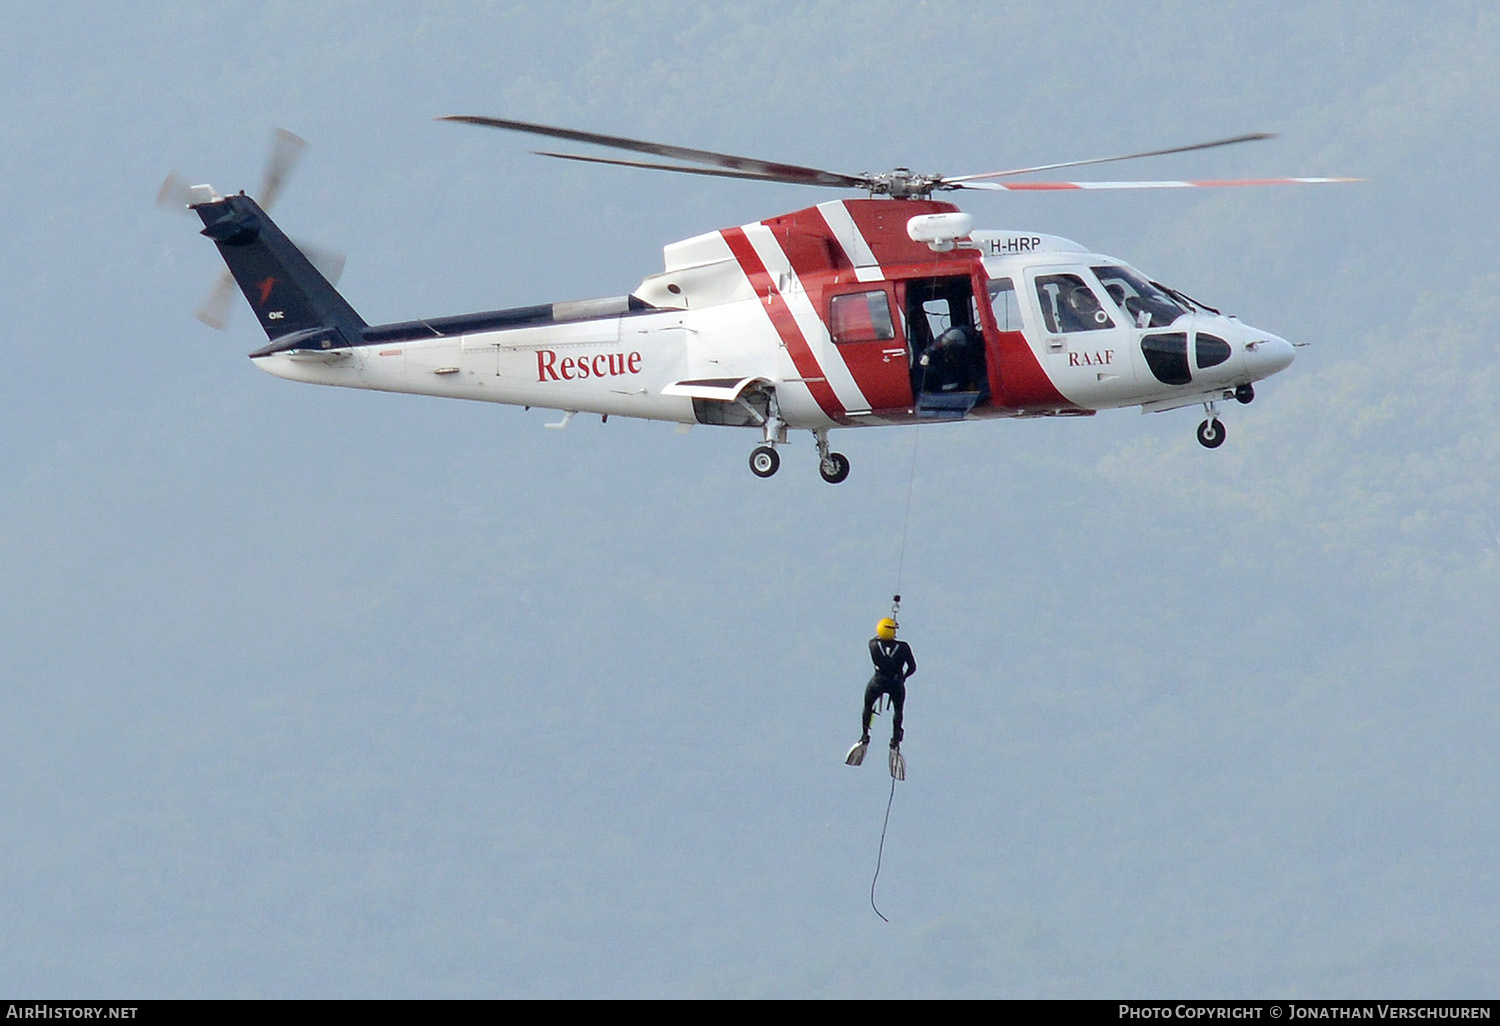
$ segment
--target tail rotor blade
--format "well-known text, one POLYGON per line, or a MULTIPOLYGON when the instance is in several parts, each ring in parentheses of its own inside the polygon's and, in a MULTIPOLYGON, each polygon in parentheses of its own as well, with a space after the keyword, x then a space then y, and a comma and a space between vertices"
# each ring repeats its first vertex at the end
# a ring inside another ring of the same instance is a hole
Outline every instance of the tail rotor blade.
POLYGON ((235 283, 231 274, 227 271, 222 272, 211 291, 194 314, 201 322, 219 331, 225 330, 228 318, 235 296, 235 283))
POLYGON ((297 247, 320 274, 332 285, 337 285, 346 262, 346 253, 311 244, 298 239, 293 241, 297 247))
MULTIPOLYGON (((195 312, 197 319, 216 330, 224 331, 233 308, 238 288, 232 276, 227 270, 220 274, 211 290, 195 312)), ((336 285, 342 273, 347 257, 341 252, 299 242, 295 244, 307 259, 331 285, 336 285)))
MULTIPOLYGON (((278 128, 274 130, 257 202, 263 211, 271 207, 307 145, 306 141, 292 132, 278 128)), ((217 330, 225 330, 238 290, 234 276, 225 270, 219 276, 214 285, 195 312, 197 319, 217 330)), ((221 197, 209 186, 191 186, 175 173, 167 176, 158 193, 157 205, 166 208, 175 207, 185 211, 196 205, 222 201, 221 197)), ((337 251, 304 244, 289 243, 297 248, 331 286, 336 284, 344 267, 345 255, 337 251)), ((282 236, 283 244, 291 242, 282 236)))
POLYGON ((284 129, 276 128, 273 133, 272 145, 258 199, 263 209, 270 209, 287 177, 295 166, 307 144, 302 138, 284 129))
POLYGON ((190 205, 198 200, 189 184, 174 172, 169 174, 163 182, 156 199, 156 204, 158 208, 187 213, 190 205))

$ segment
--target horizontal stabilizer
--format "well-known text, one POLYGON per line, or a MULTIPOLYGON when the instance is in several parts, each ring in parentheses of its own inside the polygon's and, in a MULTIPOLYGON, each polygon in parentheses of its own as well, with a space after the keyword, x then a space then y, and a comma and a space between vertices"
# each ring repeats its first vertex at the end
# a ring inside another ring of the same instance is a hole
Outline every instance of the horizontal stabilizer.
POLYGON ((756 383, 771 384, 769 380, 759 375, 740 378, 714 378, 681 380, 664 387, 661 394, 668 396, 676 396, 724 402, 733 402, 751 385, 756 383))
POLYGON ((347 349, 328 351, 297 349, 280 351, 294 362, 315 363, 330 365, 350 359, 351 351, 347 349))

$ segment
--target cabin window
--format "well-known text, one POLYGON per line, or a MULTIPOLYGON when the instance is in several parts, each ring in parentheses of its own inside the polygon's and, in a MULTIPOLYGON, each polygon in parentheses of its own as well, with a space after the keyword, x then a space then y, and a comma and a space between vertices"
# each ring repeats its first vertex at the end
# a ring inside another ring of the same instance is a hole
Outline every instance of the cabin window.
POLYGON ((1039 275, 1036 279, 1037 294, 1048 330, 1053 333, 1072 333, 1113 328, 1114 323, 1096 295, 1079 275, 1073 274, 1039 275))
POLYGON ((1172 385, 1184 385, 1190 383, 1191 377, 1187 354, 1187 334, 1183 332, 1169 332, 1145 335, 1141 341, 1141 349, 1151 372, 1162 383, 1172 385))
POLYGON ((990 279, 988 289, 994 318, 999 331, 1019 332, 1023 330, 1018 300, 1018 295, 1013 282, 1010 278, 990 279))
POLYGON ((833 296, 830 307, 830 327, 833 341, 840 344, 892 340, 896 337, 888 299, 885 291, 876 291, 833 296))
POLYGON ((1213 335, 1201 332, 1196 335, 1195 344, 1195 352, 1198 368, 1202 369, 1218 365, 1227 361, 1231 355, 1231 348, 1225 340, 1213 335))
POLYGON ((1186 311, 1161 290, 1130 269, 1122 266, 1101 266, 1092 268, 1114 303, 1137 328, 1168 327, 1186 311))

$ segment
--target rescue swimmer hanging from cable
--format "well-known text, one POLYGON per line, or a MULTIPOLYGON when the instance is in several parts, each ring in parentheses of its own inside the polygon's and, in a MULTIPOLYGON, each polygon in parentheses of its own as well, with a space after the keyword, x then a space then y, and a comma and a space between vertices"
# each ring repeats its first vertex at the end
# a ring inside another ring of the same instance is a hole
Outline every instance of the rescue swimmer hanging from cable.
POLYGON ((869 641, 869 651, 875 670, 865 689, 861 724, 862 728, 861 738, 847 753, 845 763, 852 766, 861 766, 869 745, 871 720, 882 697, 888 700, 893 713, 891 738, 889 748, 889 766, 892 777, 898 780, 905 780, 905 763, 899 747, 903 737, 904 704, 906 696, 905 681, 916 672, 917 665, 909 645, 895 636, 899 626, 894 617, 885 617, 876 624, 876 636, 869 641))

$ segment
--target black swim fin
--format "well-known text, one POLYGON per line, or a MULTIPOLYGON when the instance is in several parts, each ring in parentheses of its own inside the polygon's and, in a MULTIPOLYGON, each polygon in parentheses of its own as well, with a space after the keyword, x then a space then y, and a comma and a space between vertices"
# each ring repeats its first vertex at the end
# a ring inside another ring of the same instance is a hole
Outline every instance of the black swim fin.
POLYGON ((868 742, 857 742, 848 750, 845 760, 846 765, 853 766, 861 766, 868 748, 868 742))

